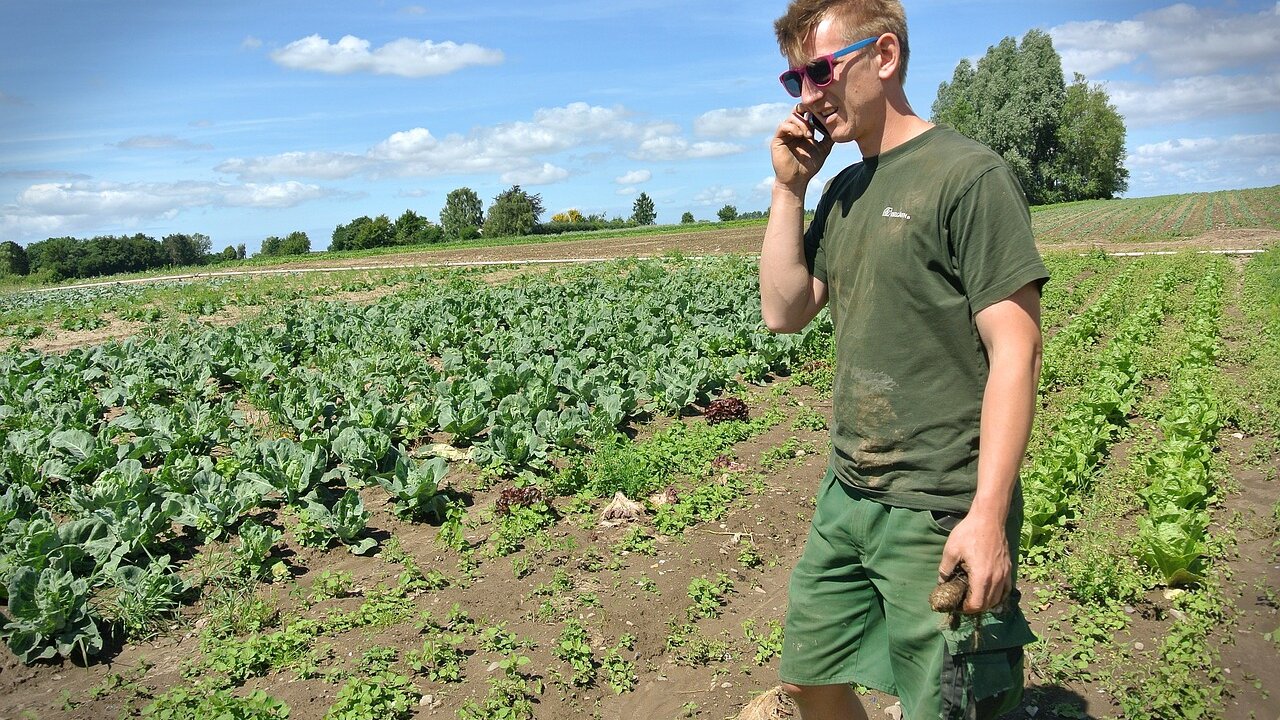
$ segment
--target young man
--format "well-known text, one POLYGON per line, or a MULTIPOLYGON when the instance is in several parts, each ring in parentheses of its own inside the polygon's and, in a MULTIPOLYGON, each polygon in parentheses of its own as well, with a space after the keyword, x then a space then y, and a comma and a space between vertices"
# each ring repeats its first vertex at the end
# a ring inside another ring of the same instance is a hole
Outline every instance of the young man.
POLYGON ((781 678, 805 720, 847 720, 867 717, 849 684, 856 682, 900 697, 906 720, 994 717, 1016 705, 1022 691, 1022 646, 1034 639, 1017 604, 1014 574, 1022 509, 1017 475, 1030 431, 1040 366, 1039 289, 1048 276, 1033 243, 1026 200, 1015 178, 996 153, 943 127, 935 127, 912 112, 902 87, 909 53, 904 11, 898 0, 794 0, 775 25, 780 45, 792 68, 780 79, 800 104, 780 125, 772 142, 773 196, 760 262, 762 313, 772 331, 794 333, 830 304, 837 344, 831 467, 819 491, 809 539, 791 578, 781 678), (836 143, 857 142, 864 160, 843 170, 827 185, 806 233, 803 216, 807 188, 836 143), (927 603, 931 589, 962 565, 971 585, 958 628, 948 630, 927 603))

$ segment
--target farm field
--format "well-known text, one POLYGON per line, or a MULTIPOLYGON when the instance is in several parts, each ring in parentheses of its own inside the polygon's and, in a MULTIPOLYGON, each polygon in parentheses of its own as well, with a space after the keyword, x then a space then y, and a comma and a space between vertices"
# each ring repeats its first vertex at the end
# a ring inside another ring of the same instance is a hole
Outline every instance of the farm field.
MULTIPOLYGON (((788 570, 799 554, 825 460, 832 359, 825 315, 799 336, 773 336, 760 325, 754 261, 735 256, 694 260, 675 255, 553 269, 404 269, 103 288, 0 298, 8 351, 0 355, 0 579, 7 650, 0 650, 0 717, 227 717, 730 718, 756 694, 774 685, 788 570), (639 506, 612 502, 619 491, 639 506)), ((1276 189, 1166 199, 1160 209, 1119 200, 1134 217, 1086 220, 1087 203, 1038 211, 1034 217, 1053 278, 1043 297, 1046 346, 1040 410, 1024 470, 1023 604, 1041 641, 1028 648, 1028 695, 1014 717, 1275 718, 1280 684, 1280 248, 1250 258, 1195 254, 1118 258, 1073 247, 1125 233, 1133 244, 1165 242, 1177 212, 1184 228, 1273 232, 1280 209, 1276 189)), ((873 718, 893 700, 867 691, 873 718)))

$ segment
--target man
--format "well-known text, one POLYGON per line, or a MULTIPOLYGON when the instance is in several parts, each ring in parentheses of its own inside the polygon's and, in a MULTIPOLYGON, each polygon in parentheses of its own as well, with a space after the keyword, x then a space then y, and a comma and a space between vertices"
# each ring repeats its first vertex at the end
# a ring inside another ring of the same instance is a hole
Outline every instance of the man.
POLYGON ((1017 475, 1030 431, 1040 364, 1039 289, 1048 276, 1033 243, 1025 197, 1011 172, 993 151, 913 114, 903 89, 909 50, 904 12, 898 0, 794 0, 775 26, 780 46, 792 67, 780 79, 800 103, 776 130, 771 149, 775 180, 760 264, 762 314, 772 331, 797 332, 829 303, 835 327, 837 353, 830 469, 820 489, 809 538, 791 579, 781 677, 805 720, 844 720, 867 717, 850 686, 853 682, 899 696, 907 720, 994 717, 1014 707, 1022 695, 1022 646, 1034 639, 1017 605, 1014 575, 1022 508, 1017 475), (807 233, 803 227, 806 190, 836 143, 857 142, 864 159, 829 181, 807 233), (962 566, 969 578, 962 623, 949 630, 927 602, 931 588, 962 566))

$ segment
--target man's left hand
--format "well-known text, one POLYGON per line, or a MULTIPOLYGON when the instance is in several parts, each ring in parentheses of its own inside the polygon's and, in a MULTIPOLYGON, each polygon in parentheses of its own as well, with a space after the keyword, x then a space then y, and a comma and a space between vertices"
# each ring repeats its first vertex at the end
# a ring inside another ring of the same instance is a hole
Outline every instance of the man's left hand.
POLYGON ((989 610, 1004 602, 1012 589, 1011 560, 1003 525, 998 519, 970 514, 957 524, 945 544, 939 571, 940 582, 950 577, 956 566, 963 562, 968 575, 969 588, 962 610, 965 614, 975 614, 989 610))

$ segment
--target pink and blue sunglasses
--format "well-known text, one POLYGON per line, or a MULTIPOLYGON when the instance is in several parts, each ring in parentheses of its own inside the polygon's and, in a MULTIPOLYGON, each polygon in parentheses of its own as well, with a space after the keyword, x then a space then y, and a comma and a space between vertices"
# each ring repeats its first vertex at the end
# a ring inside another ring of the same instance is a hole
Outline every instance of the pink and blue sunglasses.
POLYGON ((865 47, 876 41, 879 36, 864 39, 832 53, 817 58, 802 67, 793 67, 782 73, 779 79, 786 91, 793 97, 802 97, 803 82, 806 77, 816 87, 825 87, 832 82, 834 75, 834 67, 836 60, 865 47))

